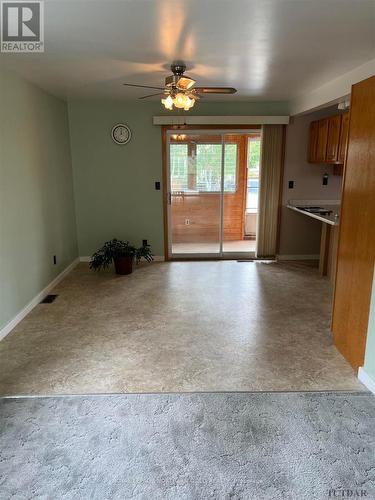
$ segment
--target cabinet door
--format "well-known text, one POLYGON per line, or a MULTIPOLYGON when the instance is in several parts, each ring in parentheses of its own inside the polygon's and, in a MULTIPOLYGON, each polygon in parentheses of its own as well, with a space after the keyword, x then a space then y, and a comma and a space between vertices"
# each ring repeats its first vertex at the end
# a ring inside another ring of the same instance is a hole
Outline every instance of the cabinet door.
POLYGON ((309 143, 308 154, 308 162, 313 163, 317 161, 316 158, 317 148, 318 134, 318 130, 319 122, 317 121, 313 121, 310 125, 309 143))
POLYGON ((316 161, 323 164, 326 160, 326 154, 328 134, 328 119, 323 119, 318 121, 318 133, 316 153, 316 161))
POLYGON ((328 118, 328 135, 326 153, 326 161, 331 163, 335 163, 338 161, 339 151, 339 145, 341 125, 341 115, 336 115, 328 118))
POLYGON ((375 76, 352 86, 351 97, 350 125, 346 163, 344 175, 336 278, 332 323, 334 335, 334 343, 355 369, 363 365, 369 316, 375 256, 375 233, 374 229, 375 211, 375 106, 375 76))
POLYGON ((344 163, 345 161, 347 146, 348 139, 349 121, 349 113, 345 113, 342 115, 341 128, 340 136, 339 151, 338 160, 340 163, 344 163))

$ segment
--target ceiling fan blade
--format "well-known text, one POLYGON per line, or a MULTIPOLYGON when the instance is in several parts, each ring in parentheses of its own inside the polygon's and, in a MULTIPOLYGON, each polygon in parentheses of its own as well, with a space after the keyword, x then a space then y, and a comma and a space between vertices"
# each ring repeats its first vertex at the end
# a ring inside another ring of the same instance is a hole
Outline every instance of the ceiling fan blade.
POLYGON ((195 87, 194 89, 197 93, 204 94, 233 94, 237 92, 237 89, 230 87, 195 87))
POLYGON ((164 92, 160 92, 156 93, 140 97, 137 99, 144 99, 155 96, 164 95, 164 92))
POLYGON ((158 90, 164 90, 164 87, 159 87, 144 85, 133 84, 127 83, 123 83, 124 86, 127 86, 141 88, 146 88, 158 90))
POLYGON ((193 91, 189 91, 191 92, 187 92, 186 95, 190 98, 197 100, 201 99, 204 96, 199 96, 198 94, 193 91))

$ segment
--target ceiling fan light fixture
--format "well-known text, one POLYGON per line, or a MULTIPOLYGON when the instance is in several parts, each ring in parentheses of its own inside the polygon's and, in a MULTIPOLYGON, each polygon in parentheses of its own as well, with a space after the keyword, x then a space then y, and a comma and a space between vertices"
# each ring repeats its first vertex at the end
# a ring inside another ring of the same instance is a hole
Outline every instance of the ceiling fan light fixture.
POLYGON ((192 88, 196 82, 195 80, 190 78, 191 77, 184 76, 180 76, 177 82, 177 87, 184 90, 188 90, 192 88))
POLYGON ((151 98, 157 95, 163 95, 161 102, 167 110, 173 110, 174 108, 183 109, 187 111, 195 105, 195 101, 200 99, 201 94, 233 94, 237 92, 236 88, 228 87, 194 87, 196 81, 185 74, 186 66, 183 62, 176 62, 171 65, 172 75, 165 77, 165 87, 160 87, 145 85, 141 85, 130 83, 124 83, 123 85, 131 87, 149 88, 160 92, 139 97, 139 99, 144 99, 151 98))
POLYGON ((195 103, 195 99, 191 98, 185 95, 186 99, 184 110, 187 111, 193 107, 195 103))
POLYGON ((182 92, 178 92, 177 94, 172 97, 172 95, 168 95, 166 98, 160 99, 165 108, 169 110, 173 110, 173 107, 187 111, 193 107, 195 103, 195 99, 193 96, 189 96, 182 92))
POLYGON ((166 109, 171 110, 173 109, 173 106, 174 102, 171 96, 169 95, 168 94, 167 98, 161 100, 162 103, 166 109))
POLYGON ((171 136, 173 140, 178 141, 184 141, 186 138, 186 134, 174 134, 171 136))
POLYGON ((173 100, 173 102, 175 107, 180 109, 185 108, 186 104, 186 100, 187 96, 185 96, 185 94, 178 92, 180 93, 177 93, 173 100))

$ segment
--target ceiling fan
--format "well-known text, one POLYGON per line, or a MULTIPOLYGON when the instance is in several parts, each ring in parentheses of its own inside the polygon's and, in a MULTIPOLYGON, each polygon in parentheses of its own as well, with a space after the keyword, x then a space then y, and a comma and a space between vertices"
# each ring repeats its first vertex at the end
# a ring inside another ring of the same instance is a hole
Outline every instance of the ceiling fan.
POLYGON ((228 87, 195 87, 196 81, 185 74, 186 66, 184 63, 175 63, 171 65, 172 75, 165 77, 165 87, 159 87, 126 83, 122 85, 133 87, 144 88, 158 90, 159 92, 140 97, 139 99, 144 99, 162 94, 164 97, 161 101, 167 110, 171 110, 175 107, 186 111, 194 106, 195 101, 208 94, 233 94, 237 92, 236 88, 228 87))

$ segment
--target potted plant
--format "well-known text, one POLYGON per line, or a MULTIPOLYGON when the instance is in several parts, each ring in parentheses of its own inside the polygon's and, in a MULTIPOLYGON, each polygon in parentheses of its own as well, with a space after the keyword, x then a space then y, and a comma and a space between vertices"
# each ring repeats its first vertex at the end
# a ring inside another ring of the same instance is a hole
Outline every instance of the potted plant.
POLYGON ((114 262, 115 268, 117 274, 126 275, 132 273, 135 260, 137 264, 143 258, 150 263, 153 259, 151 250, 149 245, 145 245, 139 248, 132 246, 129 242, 116 239, 112 239, 104 244, 103 247, 93 254, 90 261, 90 268, 96 271, 107 268, 114 262))

